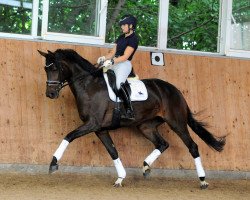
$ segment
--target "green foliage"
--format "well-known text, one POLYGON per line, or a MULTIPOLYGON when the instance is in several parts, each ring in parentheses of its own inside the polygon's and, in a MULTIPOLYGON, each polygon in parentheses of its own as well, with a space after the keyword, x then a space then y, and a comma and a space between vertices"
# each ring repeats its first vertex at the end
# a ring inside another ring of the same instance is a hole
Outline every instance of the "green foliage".
POLYGON ((250 22, 250 1, 248 0, 249 1, 241 0, 234 0, 233 3, 233 16, 235 20, 237 23, 250 22))
MULTIPOLYGON (((0 4, 0 32, 12 33, 21 34, 29 34, 31 33, 32 15, 32 11, 29 9, 22 7, 14 7, 0 4)), ((31 2, 31 0, 27 1, 25 2, 31 2)))
MULTIPOLYGON (((174 4, 170 4, 169 18, 168 25, 169 25, 168 32, 168 48, 179 49, 186 49, 202 51, 209 51, 213 52, 217 51, 217 41, 219 17, 219 0, 181 0, 177 1, 169 1, 174 4)), ((106 42, 113 42, 119 33, 120 29, 118 25, 118 22, 122 15, 129 13, 135 15, 138 19, 137 33, 140 37, 140 46, 148 46, 155 47, 157 43, 158 17, 159 1, 153 0, 141 0, 139 1, 126 1, 119 14, 116 18, 116 21, 111 30, 107 30, 106 42)), ((109 1, 108 13, 108 17, 107 21, 109 22, 118 0, 109 1)))
POLYGON ((168 48, 179 49, 197 50, 200 51, 216 52, 217 50, 218 25, 219 21, 219 0, 188 0, 179 2, 178 6, 174 6, 170 5, 168 28, 168 48))
MULTIPOLYGON (((148 46, 155 47, 157 44, 157 39, 158 19, 158 15, 159 1, 157 0, 141 0, 135 1, 131 0, 129 1, 125 1, 124 5, 117 16, 115 16, 115 21, 112 25, 112 29, 108 30, 107 29, 106 42, 110 43, 114 42, 117 37, 121 34, 121 31, 119 25, 119 21, 123 15, 127 14, 131 14, 137 17, 138 23, 138 25, 136 31, 140 39, 139 44, 139 45, 144 46, 148 46)), ((113 16, 112 15, 118 2, 117 0, 112 0, 114 1, 109 1, 108 8, 107 23, 110 23, 110 20, 113 16)))
MULTIPOLYGON (((193 50, 211 52, 217 52, 217 43, 219 20, 219 0, 170 0, 169 10, 168 31, 168 48, 193 50)), ((107 43, 113 43, 121 33, 121 30, 118 23, 121 17, 126 14, 131 14, 137 17, 138 21, 138 25, 136 31, 140 39, 139 45, 144 46, 157 47, 157 42, 158 22, 159 0, 108 0, 108 6, 106 40, 107 43)), ((50 0, 49 19, 48 30, 52 32, 86 35, 97 36, 98 32, 98 20, 96 7, 98 0, 50 0)), ((32 10, 24 7, 14 7, 0 4, 0 32, 27 34, 31 34, 31 24, 32 10)), ((250 0, 233 0, 233 15, 236 23, 250 22, 250 0)), ((39 32, 41 28, 41 5, 40 7, 39 26, 39 32)), ((20 0, 21 3, 26 2, 32 2, 32 0, 20 0)))
POLYGON ((49 21, 48 30, 54 32, 66 33, 73 34, 92 35, 95 36, 97 33, 95 24, 96 18, 95 20, 96 14, 96 1, 94 0, 63 0, 65 1, 57 0, 50 0, 49 9, 49 21))

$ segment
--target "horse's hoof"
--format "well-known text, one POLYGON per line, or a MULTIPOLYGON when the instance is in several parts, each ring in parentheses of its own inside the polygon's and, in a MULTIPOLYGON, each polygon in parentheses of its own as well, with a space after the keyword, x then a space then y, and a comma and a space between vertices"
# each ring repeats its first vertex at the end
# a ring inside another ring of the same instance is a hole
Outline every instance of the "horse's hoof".
POLYGON ((49 174, 51 174, 58 170, 58 166, 56 157, 53 156, 53 158, 50 165, 49 170, 49 174))
POLYGON ((149 169, 145 170, 145 172, 143 174, 144 177, 147 178, 150 176, 151 170, 152 169, 149 169))
POLYGON ((123 187, 121 183, 114 183, 113 186, 114 187, 116 188, 123 187))
POLYGON ((202 181, 200 187, 201 189, 205 189, 208 188, 209 185, 210 184, 205 181, 202 181))
POLYGON ((122 178, 118 178, 117 180, 113 185, 113 187, 119 188, 117 187, 123 187, 122 184, 123 179, 122 178))
POLYGON ((149 165, 148 164, 144 164, 142 171, 143 171, 143 176, 146 178, 148 178, 151 172, 151 169, 149 165))
POLYGON ((51 174, 57 171, 59 167, 58 164, 54 164, 56 165, 50 165, 49 172, 49 174, 51 174))

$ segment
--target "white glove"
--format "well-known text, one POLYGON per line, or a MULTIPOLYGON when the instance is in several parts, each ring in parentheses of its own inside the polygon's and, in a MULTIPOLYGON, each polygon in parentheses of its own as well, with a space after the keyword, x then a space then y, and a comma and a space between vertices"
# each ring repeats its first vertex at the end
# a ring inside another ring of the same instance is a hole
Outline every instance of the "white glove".
POLYGON ((103 63, 103 67, 109 67, 113 65, 114 64, 114 60, 112 58, 111 60, 107 60, 103 63))
POLYGON ((97 64, 99 64, 105 61, 106 57, 105 59, 105 56, 101 56, 103 57, 99 57, 97 61, 97 64))

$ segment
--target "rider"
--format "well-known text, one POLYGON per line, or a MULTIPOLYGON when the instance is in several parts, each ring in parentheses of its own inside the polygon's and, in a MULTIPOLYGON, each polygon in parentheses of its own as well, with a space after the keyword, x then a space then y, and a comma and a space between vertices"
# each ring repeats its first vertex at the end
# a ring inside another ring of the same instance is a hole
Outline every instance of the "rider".
POLYGON ((138 47, 138 38, 135 32, 137 20, 134 16, 130 15, 124 15, 119 22, 119 24, 122 30, 123 34, 120 35, 115 42, 115 45, 111 52, 104 56, 98 58, 97 63, 99 64, 104 62, 103 66, 113 70, 116 76, 116 86, 122 99, 123 99, 125 110, 126 108, 126 117, 130 119, 134 119, 134 114, 133 109, 131 103, 130 97, 124 85, 125 82, 132 70, 131 60, 138 47))

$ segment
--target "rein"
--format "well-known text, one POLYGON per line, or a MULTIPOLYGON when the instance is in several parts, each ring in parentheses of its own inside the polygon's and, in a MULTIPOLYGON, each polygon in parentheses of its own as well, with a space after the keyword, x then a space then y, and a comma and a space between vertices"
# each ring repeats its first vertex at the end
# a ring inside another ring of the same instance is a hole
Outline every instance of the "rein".
POLYGON ((88 74, 80 74, 75 77, 74 76, 74 80, 73 78, 69 81, 66 80, 64 83, 67 82, 67 84, 63 85, 63 87, 68 86, 66 85, 72 84, 76 81, 83 77, 90 75, 92 75, 96 73, 104 67, 101 62, 99 65, 97 64, 94 65, 97 69, 92 72, 88 74))

